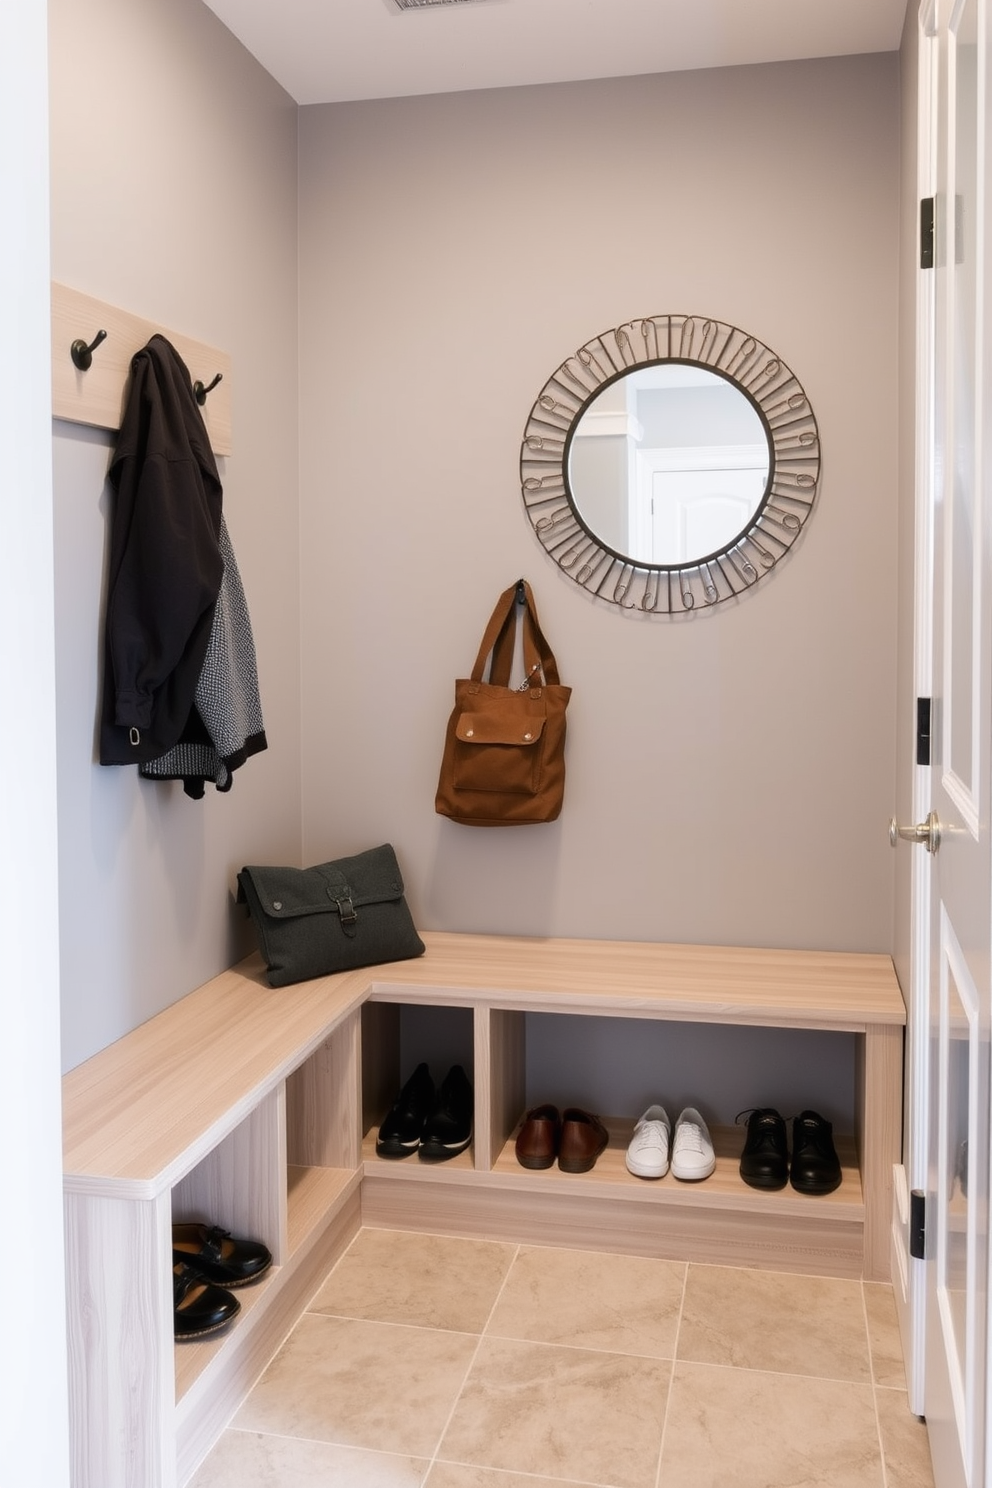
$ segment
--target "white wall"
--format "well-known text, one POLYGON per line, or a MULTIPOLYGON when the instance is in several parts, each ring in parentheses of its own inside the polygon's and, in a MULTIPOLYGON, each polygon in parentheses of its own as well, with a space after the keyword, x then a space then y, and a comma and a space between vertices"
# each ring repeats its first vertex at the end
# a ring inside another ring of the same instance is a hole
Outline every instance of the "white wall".
POLYGON ((52 275, 62 282, 231 352, 235 453, 222 464, 225 510, 251 610, 269 749, 236 772, 232 793, 189 801, 178 783, 140 782, 135 771, 95 765, 108 495, 103 485, 112 436, 62 423, 55 425, 59 842, 60 848, 63 1060, 69 1068, 230 964, 250 947, 250 931, 232 901, 236 872, 246 861, 299 861, 301 822, 298 567, 296 106, 198 0, 51 0, 52 174, 52 275))
POLYGON ((894 781, 898 196, 898 71, 892 55, 302 109, 301 116, 301 430, 304 850, 309 861, 390 839, 397 846, 418 923, 430 928, 888 951, 894 867, 886 838, 894 781), (788 561, 746 598, 682 622, 624 614, 567 582, 540 548, 522 511, 517 460, 527 412, 549 373, 594 334, 635 316, 668 311, 702 313, 749 329, 790 363, 808 390, 820 424, 824 473, 818 509, 788 561), (565 812, 553 826, 484 831, 459 827, 434 815, 433 796, 454 677, 466 674, 497 593, 522 573, 531 579, 564 679, 572 685, 565 812))
POLYGON ((44 0, 7 0, 0 12, 0 185, 7 227, 0 235, 0 296, 5 352, 0 367, 0 441, 5 452, 1 494, 4 576, 0 591, 0 680, 5 701, 5 725, 0 734, 0 769, 5 784, 0 799, 0 933, 4 950, 0 1060, 0 1128, 4 1133, 4 1221, 0 1228, 0 1272, 6 1279, 3 1323, 6 1346, 0 1352, 0 1469, 4 1482, 23 1488, 65 1488, 68 1483, 68 1430, 61 1196, 61 1107, 59 1082, 58 909, 55 795, 55 649, 53 621, 53 545, 48 338, 48 257, 46 11, 44 0))

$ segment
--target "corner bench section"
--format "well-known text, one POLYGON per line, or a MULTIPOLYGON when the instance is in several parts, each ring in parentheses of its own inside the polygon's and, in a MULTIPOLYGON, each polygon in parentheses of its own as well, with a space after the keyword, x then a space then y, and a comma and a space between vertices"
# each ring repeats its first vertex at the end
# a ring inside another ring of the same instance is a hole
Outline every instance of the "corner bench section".
POLYGON ((424 957, 272 990, 257 956, 207 983, 64 1077, 64 1175, 73 1488, 182 1488, 362 1222, 709 1258, 730 1254, 737 1264, 771 1265, 885 1279, 891 1166, 899 1159, 904 1005, 888 957, 462 935, 424 932, 424 957), (754 1193, 738 1181, 732 1149, 722 1148, 715 1178, 676 1195, 672 1185, 640 1185, 623 1171, 624 1126, 615 1122, 611 1148, 587 1176, 524 1173, 513 1160, 512 1136, 525 1108, 526 1017, 533 1012, 851 1032, 858 1043, 857 1111, 841 1189, 824 1201, 754 1193), (474 1147, 438 1171, 375 1159, 374 1132, 397 1088, 399 1010, 406 1004, 463 1009, 472 1029, 476 1115, 474 1147), (275 1264, 258 1285, 238 1290, 242 1311, 225 1334, 175 1345, 171 1277, 171 1224, 194 1216, 266 1242, 275 1264))
POLYGON ((176 1488, 188 1479, 360 1225, 359 1020, 368 975, 329 977, 279 993, 269 988, 257 957, 201 987, 68 1074, 62 1082, 72 1488, 176 1488), (185 1218, 207 1218, 233 1232, 263 1240, 275 1262, 260 1284, 237 1291, 242 1310, 224 1335, 175 1344, 170 1225, 185 1218))

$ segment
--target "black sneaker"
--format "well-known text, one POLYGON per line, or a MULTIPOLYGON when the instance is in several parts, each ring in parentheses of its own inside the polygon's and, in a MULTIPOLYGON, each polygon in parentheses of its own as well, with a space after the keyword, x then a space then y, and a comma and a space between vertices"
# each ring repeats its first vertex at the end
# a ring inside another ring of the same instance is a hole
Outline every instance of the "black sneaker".
POLYGON ((381 1157, 393 1159, 407 1157, 418 1149, 426 1120, 434 1108, 435 1088, 426 1063, 420 1063, 406 1082, 393 1106, 380 1127, 376 1143, 376 1153, 381 1157))
POLYGON ((454 1157, 468 1147, 472 1138, 473 1110, 473 1095, 472 1088, 462 1067, 456 1064, 449 1071, 441 1085, 434 1108, 424 1127, 419 1149, 419 1159, 429 1162, 439 1162, 454 1157))
POLYGON ((747 1115, 747 1135, 739 1166, 740 1175, 744 1182, 756 1189, 777 1190, 785 1187, 789 1177, 789 1160, 786 1125, 780 1113, 772 1108, 759 1108, 737 1116, 747 1115))
POLYGON ((842 1176, 840 1162, 833 1143, 831 1124, 814 1111, 806 1110, 793 1120, 793 1155, 790 1181, 793 1188, 799 1192, 809 1194, 828 1194, 840 1186, 842 1176))

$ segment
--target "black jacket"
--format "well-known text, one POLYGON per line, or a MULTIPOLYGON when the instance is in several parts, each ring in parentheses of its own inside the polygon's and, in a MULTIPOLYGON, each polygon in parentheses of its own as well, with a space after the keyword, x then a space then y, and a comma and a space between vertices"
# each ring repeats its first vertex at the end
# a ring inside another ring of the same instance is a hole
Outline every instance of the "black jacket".
POLYGON ((219 539, 223 490, 186 366, 168 341, 157 335, 133 359, 130 389, 109 479, 116 493, 111 529, 100 759, 103 764, 139 764, 158 758, 177 743, 187 726, 204 660, 224 568, 219 539))
POLYGON ((220 528, 220 545, 225 569, 214 610, 211 632, 190 716, 179 743, 156 760, 142 763, 139 770, 144 777, 183 779, 186 794, 198 799, 203 796, 205 782, 212 781, 219 791, 230 790, 233 772, 251 756, 267 748, 259 695, 255 650, 248 609, 234 552, 223 516, 220 528))

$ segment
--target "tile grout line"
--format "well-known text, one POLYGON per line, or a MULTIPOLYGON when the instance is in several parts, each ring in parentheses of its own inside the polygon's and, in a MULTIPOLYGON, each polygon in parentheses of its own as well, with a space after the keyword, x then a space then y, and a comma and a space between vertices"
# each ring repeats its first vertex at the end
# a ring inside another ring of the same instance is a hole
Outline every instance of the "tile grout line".
POLYGON ((440 1448, 462 1396, 464 1388, 474 1366, 490 1321, 504 1291, 511 1273, 523 1246, 516 1244, 513 1249, 513 1254, 503 1279, 481 1329, 478 1334, 476 1344, 466 1368, 450 1409, 439 1433, 434 1450, 430 1458, 424 1480, 426 1484, 438 1458, 440 1448))
POLYGON ((368 1456, 378 1456, 394 1458, 404 1461, 427 1461, 423 1456, 418 1458, 417 1454, 385 1447, 366 1447, 317 1436, 302 1435, 285 1431, 277 1431, 255 1427, 236 1426, 230 1423, 225 1429, 224 1434, 235 1433, 246 1436, 258 1436, 291 1443, 302 1443, 310 1446, 327 1447, 337 1451, 354 1453, 357 1458, 368 1456))
POLYGON ((673 1392, 676 1367, 678 1360, 678 1347, 685 1307, 690 1267, 690 1263, 686 1261, 683 1276, 682 1291, 672 1348, 671 1372, 663 1417, 655 1477, 655 1488, 660 1488, 662 1465, 673 1392))
POLYGON ((861 1277, 860 1288, 872 1394, 872 1402, 882 1475, 882 1488, 888 1488, 889 1476, 878 1406, 878 1386, 874 1353, 872 1347, 871 1329, 864 1277, 861 1277))
POLYGON ((687 1359, 678 1361, 693 1369, 710 1370, 810 1383, 820 1383, 845 1386, 855 1390, 875 1392, 871 1379, 856 1380, 840 1375, 805 1374, 785 1369, 757 1368, 752 1366, 729 1363, 687 1359))

